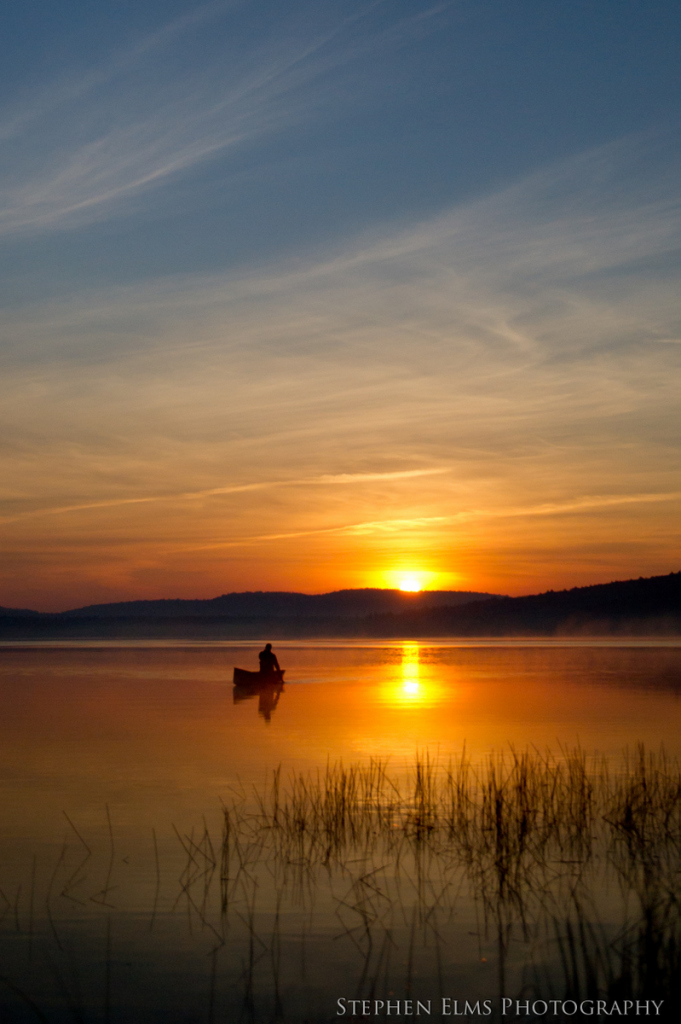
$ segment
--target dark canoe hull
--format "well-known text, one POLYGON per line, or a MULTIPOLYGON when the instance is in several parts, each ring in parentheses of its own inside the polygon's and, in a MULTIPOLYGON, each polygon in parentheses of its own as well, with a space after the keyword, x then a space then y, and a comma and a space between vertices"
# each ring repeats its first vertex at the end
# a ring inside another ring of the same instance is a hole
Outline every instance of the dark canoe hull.
POLYGON ((250 671, 234 667, 233 681, 234 685, 241 686, 252 686, 257 685, 283 683, 283 679, 285 670, 274 671, 265 673, 258 671, 250 671))

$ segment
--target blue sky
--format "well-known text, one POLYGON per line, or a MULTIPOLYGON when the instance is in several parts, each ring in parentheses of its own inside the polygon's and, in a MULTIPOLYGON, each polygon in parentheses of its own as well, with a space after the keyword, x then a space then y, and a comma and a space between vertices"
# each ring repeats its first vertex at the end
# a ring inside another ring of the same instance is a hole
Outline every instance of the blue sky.
POLYGON ((5 8, 0 44, 2 170, 0 174, 4 483, 0 519, 7 558, 0 574, 0 603, 60 607, 84 601, 146 596, 207 596, 234 588, 324 590, 346 585, 390 585, 396 573, 421 571, 425 584, 515 591, 678 569, 678 438, 674 421, 679 379, 679 5, 672 2, 503 0, 450 3, 357 2, 275 3, 27 3, 5 8))

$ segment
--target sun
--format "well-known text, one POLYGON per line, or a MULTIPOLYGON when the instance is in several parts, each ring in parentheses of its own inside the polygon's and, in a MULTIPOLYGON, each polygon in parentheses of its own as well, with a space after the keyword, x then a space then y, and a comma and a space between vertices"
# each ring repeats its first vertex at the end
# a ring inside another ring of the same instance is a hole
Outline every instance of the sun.
POLYGON ((399 583, 399 591, 416 593, 422 591, 422 583, 414 576, 408 576, 401 579, 399 583))

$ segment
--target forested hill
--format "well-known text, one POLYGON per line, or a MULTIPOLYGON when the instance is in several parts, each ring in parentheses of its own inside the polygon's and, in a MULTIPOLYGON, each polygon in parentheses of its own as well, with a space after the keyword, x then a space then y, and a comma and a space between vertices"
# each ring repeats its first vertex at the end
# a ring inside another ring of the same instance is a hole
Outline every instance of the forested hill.
POLYGON ((209 600, 191 600, 173 599, 150 601, 139 601, 89 606, 62 613, 65 618, 99 617, 104 618, 142 617, 146 618, 221 617, 327 618, 332 617, 355 618, 378 613, 430 608, 444 605, 455 606, 473 601, 490 599, 491 594, 457 591, 425 591, 417 593, 407 593, 397 590, 366 588, 344 590, 321 594, 309 594, 294 592, 272 592, 264 591, 229 593, 209 600))
POLYGON ((681 572, 673 572, 668 575, 602 584, 515 598, 496 598, 459 608, 440 608, 408 614, 373 616, 365 623, 368 635, 405 636, 444 636, 593 635, 681 635, 681 572))
POLYGON ((56 614, 39 613, 28 610, 0 609, 0 639, 79 638, 152 638, 193 639, 343 637, 441 637, 681 635, 681 572, 663 576, 616 582, 516 598, 500 597, 471 592, 439 591, 406 594, 399 591, 370 589, 341 591, 320 595, 280 592, 255 592, 228 594, 209 600, 174 600, 140 601, 90 606, 56 614))
POLYGON ((349 635, 370 615, 430 609, 442 606, 453 607, 490 598, 490 594, 461 591, 427 591, 416 593, 367 588, 352 590, 344 590, 318 595, 290 592, 254 592, 230 593, 206 600, 162 599, 93 605, 53 614, 25 610, 0 608, 0 637, 25 636, 108 636, 217 638, 221 637, 256 636, 271 630, 273 636, 294 635, 349 635))

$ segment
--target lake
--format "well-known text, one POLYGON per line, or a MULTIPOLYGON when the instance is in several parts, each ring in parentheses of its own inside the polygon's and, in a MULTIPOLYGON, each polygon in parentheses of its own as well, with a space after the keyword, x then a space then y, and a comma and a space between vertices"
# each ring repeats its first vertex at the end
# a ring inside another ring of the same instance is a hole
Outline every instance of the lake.
POLYGON ((515 1003, 530 999, 536 1019, 581 1019, 600 1007, 601 1017, 643 999, 651 1015, 675 1020, 680 916, 670 895, 678 881, 681 796, 676 758, 681 754, 681 647, 677 642, 333 643, 276 644, 287 682, 252 692, 232 688, 232 667, 256 668, 258 647, 251 643, 0 646, 0 1005, 9 1021, 323 1021, 359 1015, 438 1018, 465 1014, 493 1020, 527 1019, 515 1003))

